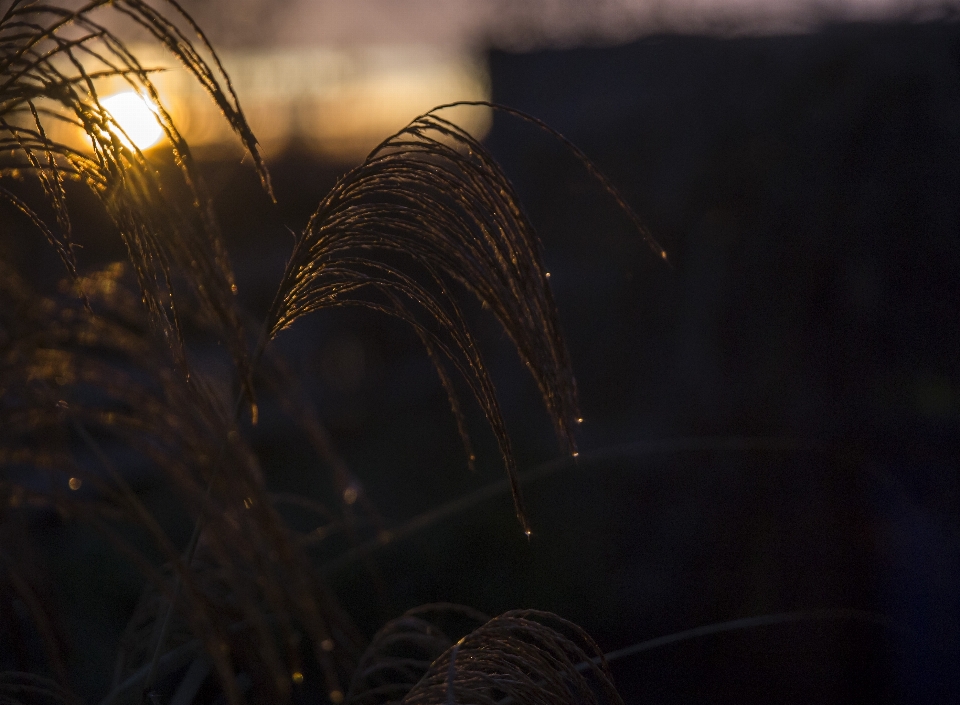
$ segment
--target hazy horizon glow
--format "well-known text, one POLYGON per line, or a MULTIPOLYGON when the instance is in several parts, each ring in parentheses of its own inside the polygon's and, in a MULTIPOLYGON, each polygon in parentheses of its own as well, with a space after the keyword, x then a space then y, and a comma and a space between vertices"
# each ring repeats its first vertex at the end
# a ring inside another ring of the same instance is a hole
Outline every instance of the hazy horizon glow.
MULTIPOLYGON (((489 82, 485 60, 479 55, 428 46, 407 45, 339 48, 308 47, 229 50, 218 53, 249 122, 264 152, 269 156, 291 147, 349 163, 363 158, 378 143, 433 107, 451 102, 490 100, 489 82)), ((239 142, 204 88, 165 52, 152 45, 131 45, 130 49, 147 69, 166 69, 151 76, 159 96, 181 134, 194 149, 239 150, 239 142)), ((143 151, 158 142, 163 133, 155 114, 121 77, 97 80, 101 103, 132 142, 143 151)), ((480 139, 488 132, 492 119, 489 107, 459 107, 446 110, 443 115, 480 139)), ((65 122, 51 124, 55 138, 81 148, 88 147, 83 131, 65 122)))
MULTIPOLYGON (((735 36, 803 33, 836 22, 920 21, 956 17, 960 0, 442 0, 230 0, 185 0, 184 5, 209 35, 234 85, 247 118, 268 155, 292 146, 344 161, 356 161, 387 136, 436 105, 461 100, 485 100, 491 96, 484 53, 493 47, 516 51, 594 45, 612 45, 659 33, 735 36)), ((171 68, 154 78, 166 106, 187 141, 194 147, 225 147, 238 144, 213 103, 200 86, 156 46, 146 45, 133 47, 145 66, 171 68)), ((481 138, 492 124, 489 109, 451 110, 446 116, 481 138)), ((120 84, 103 95, 124 89, 120 84)))

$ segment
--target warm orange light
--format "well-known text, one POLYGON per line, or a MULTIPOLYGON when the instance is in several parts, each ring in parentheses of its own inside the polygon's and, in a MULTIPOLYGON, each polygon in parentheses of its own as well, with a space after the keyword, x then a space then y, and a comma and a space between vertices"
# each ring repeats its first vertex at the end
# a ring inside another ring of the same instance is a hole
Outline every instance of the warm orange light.
MULTIPOLYGON (((480 54, 467 49, 426 45, 376 45, 338 47, 315 45, 249 47, 219 53, 259 144, 267 154, 281 152, 292 145, 330 157, 353 162, 363 158, 379 142, 434 106, 460 100, 483 101, 491 98, 486 62, 480 54)), ((150 78, 178 130, 193 148, 236 149, 236 136, 204 87, 168 56, 150 45, 130 47, 144 66, 165 69, 150 78)), ((441 116, 460 125, 475 137, 482 138, 492 126, 492 111, 484 106, 446 109, 441 116)), ((127 90, 130 102, 144 100, 117 81, 102 89, 103 94, 127 90)), ((122 116, 107 108, 126 132, 131 132, 122 116)), ((153 128, 156 115, 146 116, 139 105, 143 122, 153 128)), ((130 138, 143 149, 136 137, 130 138)))
POLYGON ((119 127, 117 135, 124 144, 130 147, 131 143, 141 150, 145 150, 158 142, 163 134, 163 130, 158 120, 156 112, 142 96, 134 91, 127 91, 110 96, 100 101, 101 105, 110 115, 119 127))

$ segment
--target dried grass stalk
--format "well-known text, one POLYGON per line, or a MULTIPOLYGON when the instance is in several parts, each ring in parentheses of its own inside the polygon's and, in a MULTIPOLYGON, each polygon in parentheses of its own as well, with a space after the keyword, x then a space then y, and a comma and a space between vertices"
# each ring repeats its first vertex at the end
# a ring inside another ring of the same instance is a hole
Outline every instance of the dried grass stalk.
MULTIPOLYGON (((511 184, 484 148, 465 131, 432 113, 419 117, 374 150, 363 164, 347 173, 326 196, 297 241, 266 325, 269 339, 307 312, 347 304, 366 307, 404 320, 416 330, 437 365, 459 422, 459 403, 443 362, 451 363, 465 379, 493 429, 513 485, 516 511, 525 531, 530 532, 516 479, 515 459, 492 381, 460 304, 462 293, 469 293, 494 314, 515 345, 521 359, 537 383, 557 433, 568 452, 575 453, 574 427, 578 416, 576 390, 536 234, 521 209, 511 184)), ((464 443, 469 443, 461 420, 464 443)))
MULTIPOLYGON (((433 620, 423 618, 437 611, 434 605, 409 612, 386 626, 377 636, 362 659, 347 699, 348 705, 386 705, 390 703, 409 705, 446 705, 452 703, 467 703, 481 705, 566 705, 622 704, 599 648, 581 628, 551 613, 531 610, 512 611, 485 622, 455 643, 433 620)), ((483 616, 471 611, 467 616, 474 619, 483 616)))
POLYGON ((384 705, 401 700, 423 677, 435 661, 465 634, 489 621, 489 616, 468 607, 447 603, 426 604, 408 611, 400 617, 390 621, 374 636, 359 662, 346 697, 346 705, 384 705))
MULTIPOLYGON (((179 629, 198 638, 231 704, 243 700, 233 677, 239 663, 255 674, 256 700, 289 700, 292 674, 299 672, 301 633, 311 640, 331 698, 342 698, 339 676, 350 669, 360 641, 273 505, 255 456, 237 434, 235 413, 188 364, 182 322, 191 321, 227 342, 242 389, 253 402, 253 369, 269 341, 301 315, 344 304, 364 307, 405 320, 422 340, 446 390, 471 464, 474 458, 449 365, 461 374, 492 428, 508 471, 518 518, 529 535, 514 457, 492 379, 472 333, 464 294, 494 314, 536 382, 563 448, 576 456, 577 394, 538 240, 506 176, 476 139, 434 112, 421 116, 380 145, 325 196, 294 249, 253 356, 233 296, 236 289, 227 253, 191 153, 160 101, 150 73, 96 14, 118 12, 169 50, 210 94, 251 155, 267 192, 269 178, 232 87, 204 34, 174 0, 159 3, 164 12, 141 0, 93 0, 83 5, 12 0, 0 16, 0 196, 52 244, 71 278, 59 298, 38 297, 9 267, 0 266, 0 495, 89 522, 141 568, 150 586, 125 639, 116 675, 135 689, 114 688, 117 703, 150 679, 167 645, 157 634, 164 604, 175 606, 179 629), (67 182, 80 181, 96 194, 127 248, 135 292, 120 266, 82 277, 76 263, 67 182), (101 102, 97 87, 105 78, 119 78, 153 103, 181 179, 174 185, 161 180, 156 164, 130 143, 101 102), (198 525, 197 564, 185 559, 115 462, 127 451, 158 471, 198 525), (166 562, 160 569, 117 526, 139 526, 166 562), (70 123, 87 135, 89 150, 54 141, 52 124, 70 123), (34 204, 7 184, 25 177, 36 180, 44 197, 34 204)), ((405 702, 619 702, 605 671, 589 660, 600 652, 579 628, 543 612, 515 612, 490 620, 459 641, 424 609, 409 613, 380 632, 358 671, 350 696, 358 703, 405 696, 405 702)), ((35 676, 0 674, 0 703, 72 702, 68 692, 35 676)), ((306 418, 311 441, 332 464, 341 490, 351 486, 349 473, 330 450, 318 420, 306 418)), ((49 631, 42 609, 36 612, 37 629, 49 631)), ((284 406, 304 408, 291 395, 284 406)), ((458 612, 480 624, 477 613, 458 612)))
POLYGON ((78 9, 62 4, 14 0, 0 18, 0 177, 36 177, 54 215, 55 225, 46 222, 38 210, 0 183, 0 196, 33 223, 53 245, 71 276, 77 275, 65 180, 83 181, 97 196, 124 241, 153 324, 187 374, 178 310, 183 295, 195 300, 220 325, 222 337, 228 342, 244 382, 250 382, 245 338, 233 297, 236 290, 230 263, 208 198, 187 145, 168 114, 150 77, 151 69, 142 66, 117 35, 98 20, 98 12, 118 12, 143 29, 173 55, 209 93, 252 156, 265 188, 270 189, 267 171, 232 88, 205 36, 175 1, 166 1, 166 14, 139 0, 92 0, 78 9), (183 198, 168 184, 162 188, 156 167, 138 149, 129 145, 121 128, 101 103, 98 87, 103 79, 119 77, 153 105, 182 178, 183 198), (49 127, 56 122, 74 125, 86 135, 91 149, 82 150, 52 140, 49 127))

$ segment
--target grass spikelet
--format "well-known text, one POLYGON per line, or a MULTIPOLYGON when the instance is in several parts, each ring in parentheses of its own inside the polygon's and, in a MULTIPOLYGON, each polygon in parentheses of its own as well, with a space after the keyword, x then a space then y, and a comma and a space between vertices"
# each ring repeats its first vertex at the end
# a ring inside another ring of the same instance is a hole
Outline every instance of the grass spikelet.
POLYGON ((489 621, 488 616, 465 606, 443 603, 420 606, 389 622, 377 632, 359 662, 345 700, 346 705, 384 705, 402 700, 425 675, 436 660, 465 634, 489 621))
POLYGON ((269 179, 257 145, 220 63, 202 32, 174 1, 166 2, 166 15, 140 0, 95 0, 75 9, 53 3, 12 2, 0 20, 0 175, 32 175, 37 179, 55 216, 56 225, 45 223, 33 207, 0 184, 0 197, 31 221, 55 247, 69 274, 77 275, 64 180, 85 182, 97 195, 125 243, 151 319, 186 372, 177 308, 183 295, 174 289, 174 281, 217 320, 251 394, 244 333, 233 302, 235 285, 225 246, 189 149, 168 114, 146 68, 142 66, 117 35, 97 20, 99 12, 117 12, 146 30, 177 59, 209 93, 252 156, 265 187, 270 190, 269 179), (124 142, 123 131, 101 103, 98 88, 104 78, 122 78, 131 88, 151 102, 181 176, 186 198, 169 197, 153 164, 136 148, 124 142), (48 135, 47 124, 67 123, 83 130, 90 144, 89 152, 57 142, 48 135), (189 31, 212 60, 212 68, 185 32, 189 31))
MULTIPOLYGON (((513 486, 516 510, 525 531, 529 531, 516 478, 515 462, 494 387, 458 300, 467 292, 494 314, 515 345, 521 359, 537 383, 557 433, 568 452, 575 452, 574 430, 578 416, 576 392, 536 234, 520 208, 511 184, 483 147, 465 131, 432 113, 418 118, 377 147, 360 166, 347 173, 325 197, 296 243, 265 328, 270 339, 305 313, 334 306, 359 305, 394 316, 409 323, 425 342, 433 360, 452 363, 469 385, 495 433, 513 486)), ((441 364, 440 374, 465 437, 454 390, 441 364)))
MULTIPOLYGON (((0 592, 15 594, 47 647, 50 671, 65 673, 56 627, 6 531, 25 507, 57 512, 64 521, 81 520, 96 530, 144 573, 147 589, 122 643, 108 705, 162 699, 163 681, 189 665, 172 702, 191 701, 212 672, 227 703, 290 701, 296 688, 318 673, 332 702, 343 701, 346 676, 355 673, 347 698, 356 704, 444 702, 619 703, 595 646, 581 630, 545 612, 513 612, 491 620, 467 608, 438 604, 411 611, 384 627, 361 658, 362 639, 305 553, 307 543, 343 530, 358 556, 365 549, 356 528, 373 528, 382 544, 391 538, 373 504, 334 448, 310 401, 266 348, 279 332, 307 313, 330 307, 360 306, 404 320, 419 335, 446 391, 471 466, 474 457, 452 372, 459 372, 498 439, 520 524, 530 534, 513 453, 494 385, 471 327, 467 300, 494 315, 534 379, 564 450, 576 457, 577 393, 538 239, 502 169, 473 137, 432 110, 386 140, 332 188, 298 238, 254 353, 250 355, 229 258, 191 152, 164 107, 151 75, 98 13, 115 13, 144 31, 179 61, 215 102, 250 154, 265 190, 272 196, 269 177, 229 79, 202 31, 174 0, 91 0, 87 2, 10 0, 0 12, 0 200, 49 240, 69 275, 58 295, 40 296, 0 261, 0 556, 0 592), (269 493, 257 456, 239 433, 243 398, 253 403, 254 370, 261 362, 260 377, 329 467, 343 510, 339 519, 319 505, 326 522, 319 534, 296 535, 275 505, 291 499, 269 493), (70 209, 72 181, 92 190, 126 246, 130 263, 87 274, 78 268, 70 209), (105 108, 99 92, 107 79, 122 81, 151 104, 166 139, 166 156, 142 153, 105 108), (241 392, 233 407, 211 380, 191 370, 183 331, 188 328, 227 344, 241 392), (195 529, 184 549, 147 505, 136 484, 144 477, 159 478, 195 529), (59 141, 64 124, 80 131, 90 145, 80 147, 59 141), (11 184, 27 179, 41 194, 27 197, 11 184), (309 650, 317 661, 313 669, 300 662, 309 650), (252 681, 241 687, 236 676, 242 670, 252 681)), ((0 673, 0 705, 73 703, 71 693, 34 675, 0 673)), ((622 206, 623 200, 577 149, 567 143, 622 206)))
POLYGON ((590 637, 577 626, 551 613, 529 610, 516 610, 494 618, 459 641, 434 662, 423 677, 402 700, 403 705, 439 705, 443 703, 508 703, 530 705, 599 705, 603 703, 622 705, 622 700, 614 687, 601 653, 590 637))

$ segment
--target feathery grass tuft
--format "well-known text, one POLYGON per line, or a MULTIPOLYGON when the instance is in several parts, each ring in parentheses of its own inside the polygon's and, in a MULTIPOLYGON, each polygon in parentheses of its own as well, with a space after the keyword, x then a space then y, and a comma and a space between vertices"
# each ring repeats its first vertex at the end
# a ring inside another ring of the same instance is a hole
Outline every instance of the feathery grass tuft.
POLYGON ((435 661, 422 678, 401 701, 405 705, 438 705, 442 703, 511 703, 517 705, 599 705, 603 703, 624 705, 614 686, 602 654, 590 637, 579 627, 551 613, 532 610, 515 610, 492 619, 460 640, 435 661))
POLYGON ((489 621, 489 617, 473 609, 456 604, 438 603, 418 607, 389 622, 374 636, 359 662, 345 700, 346 705, 384 705, 402 700, 422 679, 434 663, 464 635, 489 621))
POLYGON ((527 534, 530 530, 516 478, 516 464, 494 386, 458 299, 467 292, 495 315, 537 383, 560 440, 569 454, 576 452, 574 433, 578 411, 575 385, 542 258, 540 244, 507 178, 482 146, 466 132, 433 113, 418 118, 377 147, 360 166, 347 173, 324 198, 294 248, 265 327, 270 339, 305 313, 330 307, 351 305, 366 307, 409 322, 423 341, 448 392, 470 460, 472 456, 454 387, 444 367, 451 363, 465 379, 495 433, 512 484, 516 512, 527 534))
MULTIPOLYGON (((361 637, 304 551, 308 540, 289 529, 269 492, 257 458, 238 430, 238 413, 245 398, 254 406, 254 372, 300 422, 319 455, 326 459, 341 497, 349 489, 374 527, 380 518, 333 449, 320 423, 267 345, 307 312, 338 306, 362 306, 410 323, 425 347, 445 388, 471 465, 474 457, 451 369, 461 374, 498 439, 520 524, 530 534, 513 451, 492 379, 474 337, 463 299, 470 297, 495 316, 535 381, 565 452, 576 456, 577 393, 538 239, 502 169, 471 135, 431 110, 386 140, 332 188, 300 234, 252 355, 227 251, 193 158, 144 67, 99 13, 114 13, 155 39, 205 88, 250 154, 264 188, 272 196, 269 176, 231 84, 203 32, 175 1, 93 0, 84 4, 11 0, 0 15, 0 200, 37 230, 57 252, 68 276, 57 296, 41 296, 0 261, 0 520, 26 505, 86 522, 142 570, 148 585, 122 642, 108 704, 142 702, 160 678, 191 662, 174 700, 188 703, 209 673, 215 673, 227 703, 287 701, 302 678, 301 659, 311 651, 332 701, 344 699, 342 684, 354 673, 348 698, 355 703, 406 702, 619 702, 592 641, 578 628, 546 612, 513 612, 491 620, 466 608, 428 605, 390 623, 361 656, 361 637), (74 180, 93 191, 127 249, 130 263, 85 273, 76 256, 69 198, 74 180), (161 160, 136 148, 100 100, 107 79, 122 81, 152 104, 180 180, 160 179, 161 160), (190 363, 183 331, 190 324, 228 345, 241 395, 233 408, 190 363), (185 553, 139 495, 135 469, 162 480, 196 528, 185 553), (22 195, 18 183, 27 178, 40 187, 39 204, 22 195), (65 126, 86 137, 86 147, 59 139, 65 126), (234 676, 241 670, 251 678, 245 693, 234 676)), ((17 592, 45 645, 50 670, 67 681, 57 632, 33 585, 10 557, 14 532, 0 532, 1 589, 17 592)), ((65 687, 27 674, 0 674, 0 704, 73 703, 65 687)), ((324 516, 359 546, 349 505, 340 524, 324 509, 324 516)), ((592 170, 624 207, 611 184, 592 170)))
POLYGON ((163 105, 150 76, 151 68, 142 66, 117 35, 98 20, 98 12, 114 12, 139 26, 170 52, 208 92, 252 156, 263 185, 270 191, 269 178, 255 139, 245 119, 231 85, 205 36, 176 2, 166 1, 167 15, 141 0, 94 0, 77 9, 55 4, 13 0, 0 18, 0 177, 36 177, 55 216, 55 224, 45 222, 37 209, 0 182, 0 196, 36 226, 53 245, 71 276, 78 276, 65 180, 81 181, 95 193, 123 239, 152 322, 186 372, 178 309, 184 294, 194 299, 218 322, 249 390, 249 370, 243 330, 232 298, 236 288, 226 249, 189 149, 163 105), (181 199, 167 195, 170 189, 161 187, 156 168, 138 148, 129 146, 122 129, 100 102, 100 86, 108 78, 119 78, 151 103, 181 175, 187 196, 181 199), (49 136, 58 125, 72 126, 87 137, 89 150, 72 147, 49 136))
POLYGON ((531 610, 510 611, 492 620, 472 609, 450 603, 421 606, 388 623, 375 636, 360 661, 345 702, 349 705, 389 705, 394 703, 432 705, 457 702, 571 705, 622 704, 597 645, 577 626, 551 613, 531 610))

